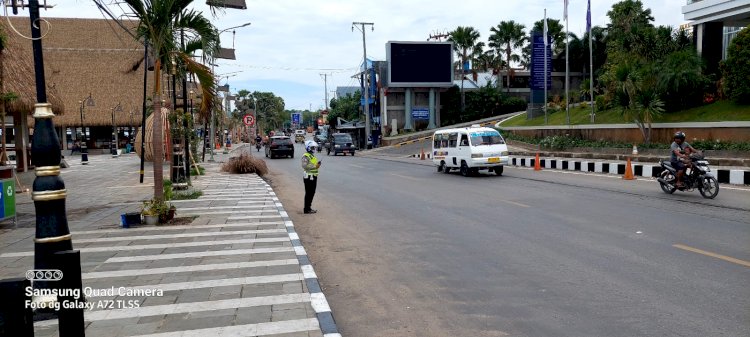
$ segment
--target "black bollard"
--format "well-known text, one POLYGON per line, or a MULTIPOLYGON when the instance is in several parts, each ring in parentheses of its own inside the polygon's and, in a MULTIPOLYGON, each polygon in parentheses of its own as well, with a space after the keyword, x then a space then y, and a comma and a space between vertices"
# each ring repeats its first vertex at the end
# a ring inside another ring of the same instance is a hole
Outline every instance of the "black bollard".
POLYGON ((81 144, 81 164, 83 165, 87 165, 88 163, 88 153, 86 141, 84 135, 84 140, 81 144))
POLYGON ((0 311, 0 337, 34 337, 33 316, 33 312, 30 306, 27 305, 27 301, 31 302, 31 297, 26 296, 26 289, 31 286, 30 280, 23 278, 8 279, 0 280, 0 311))
POLYGON ((80 258, 80 250, 68 250, 54 253, 54 257, 55 263, 63 273, 63 279, 58 283, 59 289, 64 289, 67 291, 61 292, 67 296, 58 296, 58 301, 61 305, 58 317, 59 337, 85 337, 84 309, 83 305, 85 301, 83 293, 80 258), (78 298, 75 297, 72 290, 77 290, 78 298))

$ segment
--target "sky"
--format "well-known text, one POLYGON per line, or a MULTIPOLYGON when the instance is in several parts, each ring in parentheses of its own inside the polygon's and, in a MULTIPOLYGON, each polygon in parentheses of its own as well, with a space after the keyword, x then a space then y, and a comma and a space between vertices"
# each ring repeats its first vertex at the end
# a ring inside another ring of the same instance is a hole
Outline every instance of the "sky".
MULTIPOLYGON (((366 29, 367 56, 371 59, 384 60, 386 41, 425 41, 431 34, 446 33, 458 26, 474 26, 481 34, 480 40, 486 41, 492 27, 505 20, 515 20, 530 28, 535 21, 542 19, 546 7, 549 18, 563 19, 563 0, 467 0, 457 1, 435 0, 246 0, 247 10, 227 9, 213 17, 204 0, 195 0, 191 8, 205 13, 219 30, 251 22, 251 25, 221 34, 222 47, 236 49, 237 60, 217 60, 216 75, 230 74, 221 79, 221 84, 229 84, 232 92, 242 89, 272 92, 285 100, 287 109, 319 109, 325 106, 323 72, 328 74, 329 99, 337 86, 358 86, 358 80, 352 79, 363 59, 362 33, 351 25, 353 21, 374 23, 374 30, 366 29)), ((91 0, 47 0, 55 8, 41 12, 41 16, 91 18, 105 18, 91 0)), ((686 4, 686 0, 642 0, 645 7, 651 9, 657 25, 677 26, 685 22, 680 9, 686 4)), ((569 0, 569 31, 580 36, 585 32, 587 0, 569 0)), ((605 25, 608 21, 606 13, 616 1, 592 0, 592 25, 605 25)), ((114 13, 122 13, 126 5, 117 6, 117 0, 103 0, 114 13)))

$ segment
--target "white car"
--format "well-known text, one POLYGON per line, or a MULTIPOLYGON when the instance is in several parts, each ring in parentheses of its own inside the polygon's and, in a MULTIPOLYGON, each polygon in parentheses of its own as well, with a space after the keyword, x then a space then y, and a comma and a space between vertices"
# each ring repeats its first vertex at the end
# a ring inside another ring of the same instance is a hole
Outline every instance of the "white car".
POLYGON ((480 170, 486 170, 502 176, 503 166, 509 163, 508 149, 504 139, 497 130, 477 125, 471 127, 439 130, 433 134, 433 145, 432 150, 433 162, 439 172, 449 173, 453 169, 458 169, 463 176, 477 175, 480 170))

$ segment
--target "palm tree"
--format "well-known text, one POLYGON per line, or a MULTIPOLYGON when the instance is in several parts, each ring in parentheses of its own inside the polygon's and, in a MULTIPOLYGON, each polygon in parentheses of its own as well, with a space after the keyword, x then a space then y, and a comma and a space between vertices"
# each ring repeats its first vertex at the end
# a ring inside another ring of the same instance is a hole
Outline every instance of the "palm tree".
POLYGON ((463 68, 465 63, 470 60, 470 56, 474 54, 480 34, 474 27, 468 27, 458 26, 455 30, 450 33, 449 41, 453 41, 453 47, 461 60, 460 70, 461 74, 461 110, 463 111, 465 107, 464 78, 464 72, 463 68))
MULTIPOLYGON (((564 26, 559 20, 555 19, 547 19, 548 36, 551 38, 551 48, 553 55, 561 53, 564 51, 565 41, 565 33, 564 26)), ((537 33, 543 34, 544 30, 544 20, 535 21, 532 31, 537 33)))
POLYGON ((503 21, 495 27, 490 28, 492 33, 489 39, 489 46, 499 51, 505 51, 506 60, 506 68, 508 71, 507 90, 509 93, 510 85, 511 61, 519 61, 521 57, 517 56, 513 57, 512 51, 517 48, 522 48, 528 39, 525 32, 525 26, 512 20, 508 21, 503 21))
POLYGON ((154 200, 164 200, 163 181, 163 142, 161 93, 161 68, 169 69, 181 64, 197 76, 202 85, 203 95, 201 106, 201 111, 207 111, 215 95, 213 90, 215 79, 207 67, 192 60, 190 55, 179 48, 177 36, 183 31, 192 38, 192 44, 199 43, 204 51, 204 55, 211 55, 207 51, 213 51, 218 47, 219 39, 218 32, 208 19, 200 13, 187 8, 193 0, 124 0, 138 20, 136 38, 145 40, 149 45, 155 60, 154 75, 154 87, 152 99, 154 115, 153 123, 154 191, 154 200))

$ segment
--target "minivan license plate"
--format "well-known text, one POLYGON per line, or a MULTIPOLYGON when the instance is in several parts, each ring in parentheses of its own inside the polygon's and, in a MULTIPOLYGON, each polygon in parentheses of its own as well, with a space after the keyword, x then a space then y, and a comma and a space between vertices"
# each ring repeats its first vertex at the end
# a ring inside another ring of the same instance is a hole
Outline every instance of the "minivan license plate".
POLYGON ((496 163, 500 162, 500 158, 498 157, 490 157, 492 158, 488 158, 488 163, 496 163))

